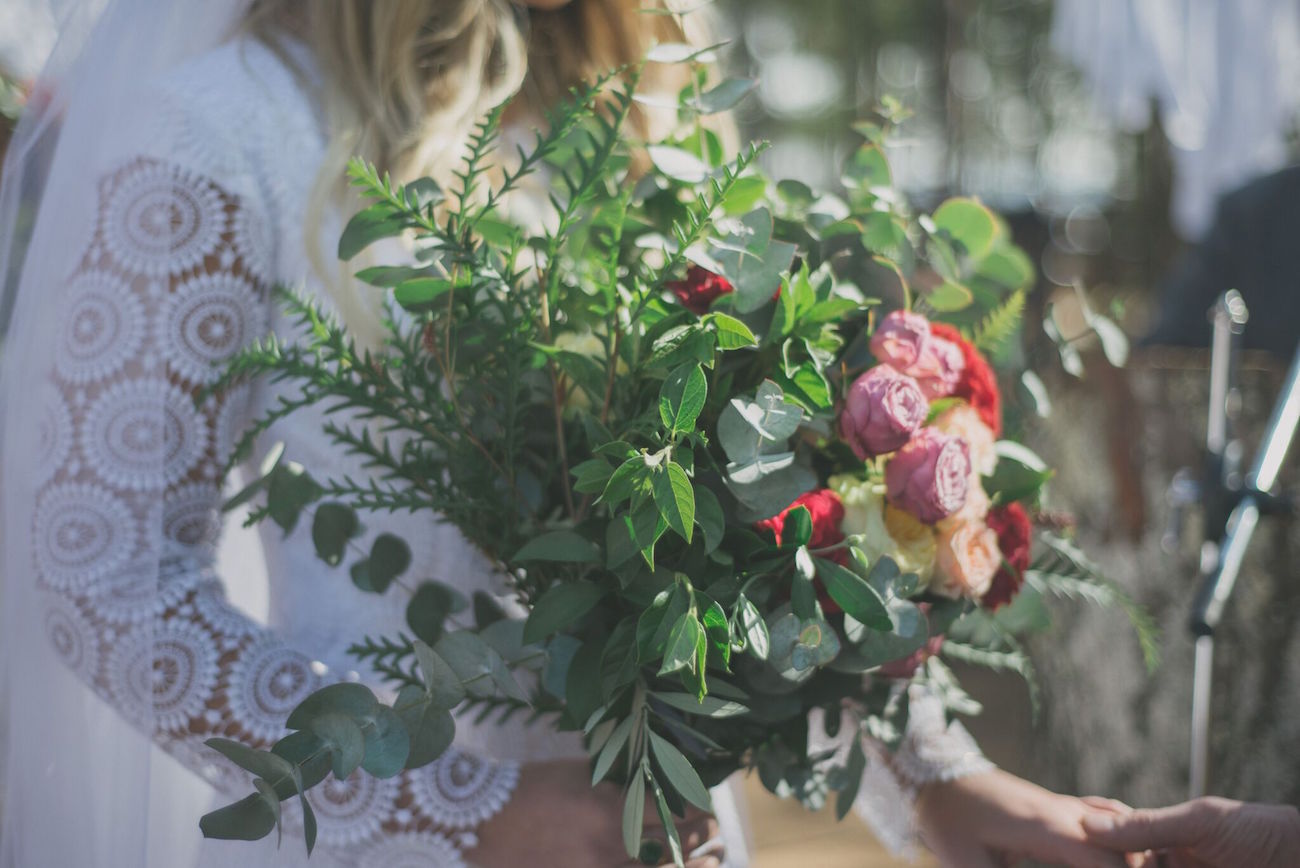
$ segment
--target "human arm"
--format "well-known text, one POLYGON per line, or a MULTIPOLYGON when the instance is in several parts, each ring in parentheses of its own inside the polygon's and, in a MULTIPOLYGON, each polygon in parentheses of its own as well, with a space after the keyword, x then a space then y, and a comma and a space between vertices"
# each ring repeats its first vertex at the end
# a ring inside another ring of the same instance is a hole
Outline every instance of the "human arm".
POLYGON ((1246 803, 1221 798, 1207 797, 1164 808, 1135 810, 1125 815, 1098 815, 1086 818, 1083 826, 1089 840, 1095 844, 1129 852, 1168 851, 1170 863, 1177 868, 1225 868, 1248 865, 1257 868, 1287 868, 1300 862, 1300 812, 1293 806, 1246 803))

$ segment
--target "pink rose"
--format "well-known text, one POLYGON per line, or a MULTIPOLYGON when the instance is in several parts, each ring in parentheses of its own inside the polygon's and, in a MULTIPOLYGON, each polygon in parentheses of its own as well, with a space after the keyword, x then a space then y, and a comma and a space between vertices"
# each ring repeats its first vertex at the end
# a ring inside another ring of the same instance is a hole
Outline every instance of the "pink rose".
POLYGON ((917 432, 909 442, 890 459, 884 471, 888 499, 927 524, 934 524, 961 509, 967 500, 971 466, 967 444, 959 438, 946 435, 930 426, 917 432))
POLYGON ((956 344, 938 337, 931 336, 917 362, 904 372, 915 378, 928 399, 934 399, 952 395, 960 384, 965 366, 964 358, 960 348, 956 344))
POLYGON ((952 395, 960 383, 965 366, 965 358, 960 347, 956 343, 933 335, 928 319, 918 314, 900 310, 892 312, 883 318, 872 335, 870 348, 874 356, 883 363, 916 380, 926 397, 930 399, 952 395))
POLYGON ((870 349, 877 360, 904 372, 919 361, 925 348, 931 337, 930 324, 925 317, 908 311, 896 310, 887 315, 881 320, 871 338, 870 349))
POLYGON ((991 476, 997 464, 996 441, 994 433, 983 421, 979 413, 970 404, 964 403, 956 404, 937 416, 932 425, 940 431, 951 436, 959 437, 967 443, 974 472, 981 476, 991 476))
POLYGON ((965 597, 977 600, 987 593, 1002 562, 997 533, 979 521, 956 523, 939 534, 936 566, 937 576, 931 587, 937 592, 953 598, 965 597))
POLYGON ((849 388, 839 422, 841 436, 861 459, 894 451, 905 444, 911 436, 923 423, 929 411, 929 404, 915 381, 886 365, 877 365, 856 379, 849 388))

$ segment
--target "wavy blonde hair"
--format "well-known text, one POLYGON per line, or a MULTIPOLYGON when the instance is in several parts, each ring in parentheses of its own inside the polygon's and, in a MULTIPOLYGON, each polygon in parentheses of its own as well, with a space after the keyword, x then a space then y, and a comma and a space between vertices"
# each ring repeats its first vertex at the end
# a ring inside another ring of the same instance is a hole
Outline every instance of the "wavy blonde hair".
MULTIPOLYGON (((308 252, 343 318, 368 343, 379 335, 377 306, 353 288, 353 280, 316 248, 326 204, 340 193, 343 164, 352 156, 364 156, 403 181, 426 175, 444 182, 456 166, 475 123, 484 113, 517 94, 508 111, 507 120, 534 123, 574 85, 642 57, 653 44, 687 38, 671 15, 642 13, 662 0, 577 0, 556 10, 525 10, 509 0, 262 0, 256 0, 245 22, 245 29, 278 50, 286 33, 304 39, 324 74, 319 96, 329 128, 330 144, 308 213, 308 252)), ((647 82, 649 91, 671 90, 686 83, 677 67, 658 67, 647 82)), ((640 105, 629 120, 633 133, 655 138, 659 122, 640 105)))

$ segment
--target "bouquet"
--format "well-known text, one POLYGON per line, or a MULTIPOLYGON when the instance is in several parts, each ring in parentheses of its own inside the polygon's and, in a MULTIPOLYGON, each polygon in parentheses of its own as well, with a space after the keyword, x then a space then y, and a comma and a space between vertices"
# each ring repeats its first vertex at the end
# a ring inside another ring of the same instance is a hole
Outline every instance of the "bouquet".
MULTIPOLYGON (((753 83, 731 79, 710 87, 698 54, 683 46, 660 46, 649 61, 691 63, 693 83, 678 98, 679 132, 662 143, 630 142, 622 127, 637 98, 638 69, 623 70, 575 93, 511 165, 493 163, 501 112, 478 125, 450 190, 427 179, 400 186, 358 160, 349 176, 370 204, 347 225, 338 252, 347 261, 380 238, 404 235, 413 245, 410 261, 365 267, 356 277, 390 294, 385 344, 372 352, 308 298, 284 291, 283 302, 302 326, 303 341, 265 341, 240 354, 216 389, 254 375, 301 386, 243 436, 245 448, 275 420, 311 403, 329 407, 331 440, 375 469, 373 479, 317 478, 279 454, 232 504, 255 502, 252 518, 290 529, 308 515, 319 556, 368 592, 389 593, 411 562, 404 540, 382 534, 361 557, 348 555, 365 511, 421 511, 453 524, 500 568, 529 615, 511 620, 493 599, 426 581, 410 593, 406 632, 358 639, 352 653, 397 688, 391 704, 357 683, 333 684, 312 695, 286 720, 291 733, 266 752, 215 738, 209 744, 258 777, 254 794, 203 819, 207 836, 259 838, 277 827, 280 800, 301 796, 329 774, 390 776, 433 760, 453 742, 456 711, 500 718, 520 713, 585 736, 594 776, 623 784, 627 852, 642 853, 641 821, 648 799, 665 822, 673 859, 683 859, 672 819, 690 804, 709 809, 709 788, 740 768, 755 768, 768 788, 815 806, 834 796, 842 815, 852 803, 866 760, 860 738, 842 762, 809 751, 808 712, 849 709, 863 736, 891 744, 906 726, 908 683, 928 682, 955 712, 973 710, 944 658, 1031 673, 1016 635, 1046 624, 1045 592, 1128 606, 1152 647, 1142 615, 1063 537, 1032 528, 1051 471, 1027 448, 1009 439, 995 361, 1011 362, 1033 269, 999 217, 974 198, 950 198, 930 214, 915 214, 893 187, 884 145, 904 113, 895 103, 855 128, 864 140, 845 166, 841 196, 762 174, 757 144, 730 156, 704 119, 742 99, 753 83), (515 224, 503 204, 528 176, 549 184, 551 208, 540 227, 515 224)), ((308 849, 316 836, 310 804, 302 798, 308 849)))

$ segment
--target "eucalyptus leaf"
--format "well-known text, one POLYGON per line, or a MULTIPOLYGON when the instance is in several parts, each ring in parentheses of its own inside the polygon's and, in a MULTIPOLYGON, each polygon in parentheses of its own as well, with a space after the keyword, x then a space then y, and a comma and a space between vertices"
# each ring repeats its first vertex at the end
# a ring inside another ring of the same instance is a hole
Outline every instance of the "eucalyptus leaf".
POLYGON ((943 202, 932 216, 934 225, 960 244, 968 256, 978 261, 990 253, 1001 232, 997 219, 986 206, 972 198, 956 197, 943 202))
POLYGON ((361 729, 351 718, 337 713, 327 713, 313 718, 309 729, 320 738, 331 750, 333 775, 339 780, 345 780, 360 765, 365 754, 365 739, 361 729))
POLYGON ((402 720, 392 708, 380 705, 372 716, 371 725, 365 729, 365 754, 361 767, 373 777, 384 779, 394 777, 404 769, 410 752, 410 736, 402 720))
POLYGON ((255 793, 239 801, 204 815, 200 820, 200 829, 204 837, 212 839, 256 841, 265 837, 276 828, 276 814, 261 794, 255 793))
POLYGON ((410 742, 406 768, 415 769, 427 765, 442 756, 455 739, 455 720, 447 708, 438 706, 418 687, 407 685, 400 690, 393 706, 409 735, 410 742))
POLYGON ((389 533, 384 533, 376 537, 371 547, 370 556, 367 561, 367 573, 370 585, 377 591, 381 593, 410 566, 411 560, 410 548, 403 539, 389 533))
POLYGON ((373 714, 378 706, 378 701, 372 691, 366 686, 351 682, 340 682, 319 689, 308 696, 290 713, 286 724, 289 729, 306 729, 310 727, 310 721, 321 714, 338 713, 355 720, 366 718, 373 714))
POLYGON ((728 111, 737 104, 756 87, 757 82, 751 79, 727 79, 715 87, 701 94, 698 100, 693 103, 700 114, 707 115, 728 111))
POLYGON ((341 562, 349 541, 359 533, 360 524, 355 511, 346 505, 335 503, 324 503, 317 507, 313 520, 312 531, 312 539, 318 557, 331 566, 336 566, 341 562))
POLYGON ((412 642, 413 649, 424 685, 424 692, 434 707, 445 709, 452 709, 465 697, 465 692, 456 673, 431 646, 417 639, 412 642))

